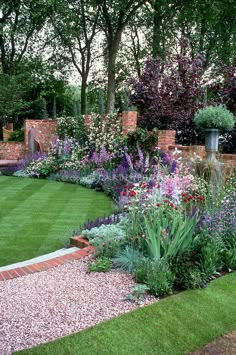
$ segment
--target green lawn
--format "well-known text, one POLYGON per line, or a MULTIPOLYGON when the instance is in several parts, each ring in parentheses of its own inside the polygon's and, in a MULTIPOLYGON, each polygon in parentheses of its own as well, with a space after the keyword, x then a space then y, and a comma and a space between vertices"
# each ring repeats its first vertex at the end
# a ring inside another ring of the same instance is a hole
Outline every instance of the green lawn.
POLYGON ((186 291, 167 298, 150 306, 134 311, 81 332, 32 349, 19 352, 16 354, 35 355, 62 355, 67 354, 71 355, 96 354, 142 355, 151 354, 160 355, 164 354, 175 355, 179 355, 193 350, 209 342, 214 338, 236 329, 236 273, 233 273, 212 282, 207 289, 186 291))
POLYGON ((73 229, 77 227, 88 219, 92 219, 112 212, 112 201, 102 193, 88 189, 72 184, 42 180, 23 178, 19 178, 0 176, 0 266, 6 265, 31 258, 54 251, 62 247, 69 242, 69 238, 73 229))

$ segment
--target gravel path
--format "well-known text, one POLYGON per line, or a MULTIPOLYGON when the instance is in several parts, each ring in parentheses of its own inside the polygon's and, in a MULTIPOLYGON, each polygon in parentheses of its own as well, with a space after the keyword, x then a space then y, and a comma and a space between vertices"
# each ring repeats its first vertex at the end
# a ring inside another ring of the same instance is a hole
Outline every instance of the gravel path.
MULTIPOLYGON (((10 354, 14 351, 34 346, 41 343, 47 342, 58 337, 64 336, 81 330, 129 311, 138 307, 137 305, 123 299, 130 291, 134 283, 129 274, 113 270, 108 273, 87 273, 87 259, 83 259, 41 272, 3 282, 0 282, 0 355, 5 355, 10 354)), ((142 305, 148 304, 154 301, 154 297, 148 296, 143 301, 142 305)))

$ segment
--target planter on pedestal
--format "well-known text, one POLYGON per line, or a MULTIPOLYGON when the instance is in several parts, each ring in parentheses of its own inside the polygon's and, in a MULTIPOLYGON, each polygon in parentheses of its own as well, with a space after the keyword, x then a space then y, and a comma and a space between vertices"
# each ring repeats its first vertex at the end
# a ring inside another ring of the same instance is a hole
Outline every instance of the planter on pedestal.
POLYGON ((216 156, 217 151, 218 153, 219 134, 219 130, 217 129, 212 128, 208 128, 206 129, 205 130, 205 144, 206 156, 206 160, 207 160, 213 163, 217 161, 216 156))

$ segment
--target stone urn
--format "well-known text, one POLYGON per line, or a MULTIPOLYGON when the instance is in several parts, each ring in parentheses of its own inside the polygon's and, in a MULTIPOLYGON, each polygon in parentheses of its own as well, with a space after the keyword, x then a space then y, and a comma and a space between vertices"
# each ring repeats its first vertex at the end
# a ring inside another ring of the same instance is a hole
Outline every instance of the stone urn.
POLYGON ((219 135, 219 129, 211 128, 206 128, 205 131, 205 144, 206 156, 206 160, 213 162, 215 162, 217 161, 216 156, 217 151, 218 153, 219 135))

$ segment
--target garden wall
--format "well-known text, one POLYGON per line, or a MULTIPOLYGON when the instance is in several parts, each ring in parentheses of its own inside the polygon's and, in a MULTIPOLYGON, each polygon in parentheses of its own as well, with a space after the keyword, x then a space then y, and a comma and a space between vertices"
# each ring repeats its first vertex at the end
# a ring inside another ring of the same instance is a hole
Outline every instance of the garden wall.
POLYGON ((0 160, 17 160, 25 156, 25 143, 23 142, 0 142, 0 160))
MULTIPOLYGON (((158 131, 158 146, 161 150, 168 151, 172 154, 176 148, 177 149, 182 152, 182 156, 187 158, 188 157, 192 157, 195 155, 201 158, 204 158, 206 154, 205 149, 205 147, 200 145, 185 146, 177 145, 175 143, 175 131, 167 130, 161 130, 163 131, 158 131)), ((222 154, 218 153, 217 155, 217 159, 222 162, 229 166, 236 167, 236 154, 222 154)))
POLYGON ((39 144, 40 151, 44 152, 48 150, 55 134, 55 132, 57 121, 55 120, 50 119, 44 120, 32 120, 27 119, 24 123, 25 135, 25 144, 26 152, 28 149, 28 134, 30 129, 34 127, 34 137, 35 141, 39 144))

